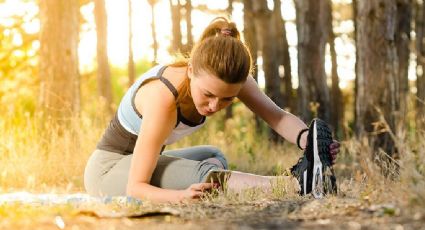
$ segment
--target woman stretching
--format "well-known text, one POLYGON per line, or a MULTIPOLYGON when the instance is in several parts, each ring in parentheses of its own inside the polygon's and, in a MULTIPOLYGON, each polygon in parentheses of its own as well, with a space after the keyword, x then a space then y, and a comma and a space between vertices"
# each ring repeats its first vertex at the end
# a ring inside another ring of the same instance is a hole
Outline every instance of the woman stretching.
MULTIPOLYGON (((211 146, 197 146, 175 150, 163 151, 166 145, 171 144, 202 127, 207 117, 212 115, 230 105, 236 97, 285 139, 296 144, 305 151, 299 162, 291 169, 292 173, 299 183, 301 195, 311 193, 316 197, 336 191, 335 182, 331 166, 339 150, 339 142, 333 141, 329 129, 325 123, 317 119, 312 121, 310 128, 294 115, 281 109, 259 89, 255 81, 250 75, 252 68, 252 62, 250 52, 240 39, 240 35, 235 25, 223 18, 216 18, 204 31, 199 41, 192 49, 189 60, 169 65, 158 65, 146 72, 131 86, 122 99, 115 115, 106 130, 96 149, 89 158, 84 175, 85 188, 89 194, 99 196, 127 195, 138 198, 161 202, 176 202, 198 198, 214 186, 206 179, 212 171, 226 170, 228 166, 226 159, 218 148, 211 146), (330 181, 329 187, 325 181, 330 181)), ((257 187, 267 190, 271 188, 271 183, 276 177, 264 176, 232 171, 227 182, 228 189, 239 191, 246 188, 257 187)))

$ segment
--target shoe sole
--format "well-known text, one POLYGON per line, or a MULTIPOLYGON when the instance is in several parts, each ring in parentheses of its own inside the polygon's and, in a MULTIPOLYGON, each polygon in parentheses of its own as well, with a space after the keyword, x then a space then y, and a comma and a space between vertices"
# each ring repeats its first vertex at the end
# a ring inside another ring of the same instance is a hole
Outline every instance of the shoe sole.
MULTIPOLYGON (((330 166, 330 162, 321 162, 326 160, 329 149, 327 148, 332 141, 331 133, 328 127, 324 122, 320 120, 316 120, 314 123, 313 132, 313 168, 312 189, 311 191, 313 196, 317 199, 323 198, 325 194, 325 185, 323 180, 324 176, 324 172, 330 166), (320 121, 320 131, 317 125, 320 121), (317 133, 320 132, 320 134, 317 133)), ((307 175, 305 171, 305 179, 307 175)))

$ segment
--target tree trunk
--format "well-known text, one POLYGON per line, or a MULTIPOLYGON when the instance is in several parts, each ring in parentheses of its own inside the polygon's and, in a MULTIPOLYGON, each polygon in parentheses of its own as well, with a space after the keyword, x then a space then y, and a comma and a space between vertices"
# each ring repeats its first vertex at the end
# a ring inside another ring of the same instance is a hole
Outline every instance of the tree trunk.
POLYGON ((293 100, 292 93, 292 83, 291 68, 289 51, 288 40, 287 42, 285 23, 284 19, 282 18, 281 7, 281 0, 274 0, 273 18, 276 34, 277 57, 279 68, 283 66, 283 73, 280 77, 280 81, 281 89, 284 93, 283 107, 292 112, 294 112, 294 106, 295 104, 293 100))
POLYGON ((39 73, 41 81, 40 96, 40 105, 46 117, 50 117, 53 121, 57 122, 66 123, 70 121, 70 116, 78 115, 80 110, 80 85, 78 65, 79 18, 79 6, 78 1, 60 1, 40 0, 40 40, 39 73))
POLYGON ((113 102, 112 94, 111 77, 109 63, 108 59, 107 44, 107 15, 104 0, 95 0, 95 6, 94 10, 96 26, 97 38, 97 71, 98 89, 98 93, 105 105, 106 110, 110 113, 113 111, 111 106, 113 102))
MULTIPOLYGON (((244 32, 243 30, 244 38, 245 42, 250 50, 252 56, 254 68, 253 77, 256 81, 258 81, 258 77, 257 58, 258 47, 256 35, 257 33, 255 25, 253 21, 254 15, 252 1, 254 0, 243 0, 243 4, 244 6, 243 10, 244 16, 243 15, 244 21, 244 32)), ((262 130, 262 122, 260 118, 256 115, 254 115, 257 133, 261 132, 262 130)))
POLYGON ((235 0, 228 0, 228 7, 226 9, 228 17, 231 18, 233 13, 233 1, 235 0))
POLYGON ((425 69, 425 42, 424 38, 425 28, 425 5, 422 1, 422 4, 417 3, 416 23, 416 42, 417 64, 416 70, 417 77, 416 84, 417 90, 416 97, 417 95, 416 106, 416 112, 417 130, 425 130, 425 73, 424 75, 425 69))
POLYGON ((330 102, 329 89, 327 83, 327 77, 325 71, 325 51, 328 40, 329 30, 328 19, 329 15, 326 6, 328 0, 319 0, 315 1, 305 0, 295 0, 297 18, 298 50, 298 64, 299 86, 298 90, 299 106, 299 113, 304 120, 308 121, 317 116, 329 123, 330 121, 330 111, 329 106, 330 102))
POLYGON ((342 102, 342 96, 341 91, 339 87, 339 78, 337 70, 338 66, 337 61, 337 54, 335 48, 335 35, 333 31, 333 26, 332 6, 332 2, 328 2, 327 6, 328 10, 327 11, 329 14, 328 18, 329 38, 329 43, 331 59, 332 66, 331 77, 332 81, 331 94, 331 125, 335 134, 340 138, 342 138, 342 134, 340 131, 342 127, 342 123, 344 111, 344 106, 342 102))
MULTIPOLYGON (((226 109, 225 116, 225 120, 229 119, 233 117, 233 104, 230 104, 226 109)), ((232 17, 233 7, 233 0, 228 0, 228 6, 226 10, 227 12, 228 17, 230 18, 232 17)))
MULTIPOLYGON (((356 110, 358 99, 357 94, 358 96, 358 90, 359 84, 357 75, 358 71, 358 66, 359 54, 358 56, 359 51, 358 50, 359 48, 357 36, 358 28, 357 18, 358 12, 357 1, 359 0, 353 0, 352 4, 353 8, 353 16, 354 32, 355 52, 356 52, 355 57, 355 74, 354 91, 355 95, 354 100, 354 106, 353 111, 355 111, 354 114, 354 124, 358 124, 359 123, 356 110)), ((360 136, 360 130, 356 127, 354 128, 356 137, 359 138, 360 136)))
POLYGON ((185 12, 186 28, 187 42, 185 45, 185 52, 188 53, 190 52, 193 46, 193 42, 192 27, 192 17, 191 19, 192 11, 192 7, 191 0, 186 0, 185 8, 185 12))
POLYGON ((152 48, 153 48, 154 55, 152 63, 153 66, 157 64, 158 43, 157 40, 156 32, 155 14, 155 6, 157 2, 157 0, 150 0, 148 1, 151 7, 151 18, 152 24, 151 22, 151 27, 153 42, 152 48))
POLYGON ((135 80, 135 71, 133 53, 133 47, 132 40, 133 42, 132 21, 133 23, 132 14, 132 0, 128 0, 128 21, 129 25, 128 38, 128 74, 129 82, 128 86, 131 87, 135 80))
POLYGON ((171 50, 173 53, 182 51, 182 36, 180 24, 181 20, 181 15, 180 11, 181 7, 179 0, 169 0, 171 10, 172 22, 172 39, 171 50))
POLYGON ((402 117, 406 116, 407 112, 407 100, 409 88, 408 83, 408 73, 410 50, 409 46, 411 39, 410 40, 411 25, 412 17, 411 0, 396 0, 397 8, 397 31, 399 31, 395 33, 395 42, 397 47, 397 51, 399 63, 398 75, 399 79, 399 85, 397 90, 398 94, 396 101, 400 105, 396 105, 399 109, 398 119, 396 119, 397 123, 395 124, 397 127, 397 136, 400 137, 408 124, 402 117))
MULTIPOLYGON (((263 60, 262 68, 264 72, 266 81, 265 92, 279 107, 282 107, 283 100, 282 95, 280 91, 280 81, 278 69, 277 52, 275 48, 276 40, 275 27, 272 20, 272 12, 268 9, 266 0, 259 0, 253 1, 254 21, 257 31, 257 37, 263 60)), ((270 129, 270 136, 272 140, 277 141, 281 139, 277 133, 270 129)))
POLYGON ((396 150, 394 141, 388 129, 394 133, 398 133, 396 127, 397 119, 400 119, 400 104, 396 101, 402 98, 398 97, 400 85, 399 64, 399 59, 395 42, 398 31, 396 0, 370 0, 368 1, 357 1, 357 50, 358 54, 357 77, 356 114, 357 118, 356 127, 360 136, 368 136, 370 145, 376 150, 381 149, 393 157, 396 150))

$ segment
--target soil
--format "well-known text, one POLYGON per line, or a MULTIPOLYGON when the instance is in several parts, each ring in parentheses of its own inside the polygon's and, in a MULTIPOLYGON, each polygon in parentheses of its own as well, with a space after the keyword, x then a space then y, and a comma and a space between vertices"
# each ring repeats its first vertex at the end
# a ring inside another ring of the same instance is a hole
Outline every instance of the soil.
POLYGON ((90 213, 80 213, 69 215, 63 213, 41 216, 33 218, 26 216, 16 218, 0 220, 0 229, 137 229, 425 229, 425 210, 412 210, 404 209, 396 204, 372 204, 368 201, 363 201, 356 199, 344 197, 329 197, 324 199, 303 198, 297 199, 278 199, 274 200, 268 199, 221 204, 210 201, 204 201, 183 205, 167 206, 169 212, 165 211, 154 213, 150 213, 140 217, 108 218, 100 218, 90 213))

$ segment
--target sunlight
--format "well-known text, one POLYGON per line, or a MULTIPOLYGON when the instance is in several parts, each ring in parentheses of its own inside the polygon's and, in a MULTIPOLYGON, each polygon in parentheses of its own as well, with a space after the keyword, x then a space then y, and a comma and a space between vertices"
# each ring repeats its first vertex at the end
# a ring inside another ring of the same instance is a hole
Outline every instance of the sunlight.
POLYGON ((38 32, 40 29, 40 23, 39 19, 34 19, 31 21, 26 22, 23 26, 24 29, 27 34, 34 34, 38 33, 38 32))
MULTIPOLYGON (((110 64, 120 66, 126 66, 128 61, 128 31, 129 27, 128 8, 128 1, 122 1, 106 0, 106 6, 108 18, 108 52, 110 64)), ((135 61, 143 59, 153 60, 151 21, 151 8, 147 1, 133 1, 132 5, 133 35, 133 53, 135 61)), ((95 3, 89 3, 79 9, 86 23, 81 25, 79 52, 79 61, 81 73, 94 71, 96 64, 96 29, 93 11, 95 3)), ((38 9, 37 3, 8 0, 3 3, 0 9, 0 24, 11 27, 15 22, 12 15, 25 15, 26 20, 22 26, 27 34, 36 34, 40 28, 40 22, 37 17, 38 9)), ((354 70, 355 48, 352 42, 344 34, 354 30, 353 21, 343 21, 335 30, 343 35, 337 38, 335 43, 338 54, 338 72, 342 81, 353 80, 355 75, 354 70)), ((171 15, 168 1, 159 1, 155 6, 156 31, 158 44, 158 62, 167 63, 172 61, 172 57, 168 51, 171 41, 171 15)), ((286 22, 287 37, 290 48, 293 82, 294 89, 298 86, 297 78, 298 74, 297 68, 297 31, 295 23, 296 12, 292 0, 282 0, 282 15, 286 22)), ((195 23, 192 29, 195 42, 204 29, 215 16, 195 9, 192 12, 192 19, 195 23)), ((213 1, 195 0, 191 2, 194 8, 198 6, 208 4, 208 8, 212 10, 221 10, 227 8, 228 0, 213 1)), ((233 12, 232 19, 243 33, 243 4, 236 1, 233 5, 233 12)), ((14 46, 21 46, 23 41, 20 35, 9 29, 5 29, 2 34, 12 37, 14 46)), ((326 69, 329 74, 330 58, 326 58, 326 69)), ((35 49, 39 48, 39 42, 35 42, 31 45, 35 49)), ((183 41, 185 38, 185 27, 182 27, 183 41)), ((334 2, 350 2, 350 0, 340 0, 334 2)), ((34 51, 30 52, 34 56, 34 51)))
POLYGON ((17 46, 21 46, 23 42, 22 40, 22 36, 19 34, 14 34, 12 42, 13 45, 17 46))

